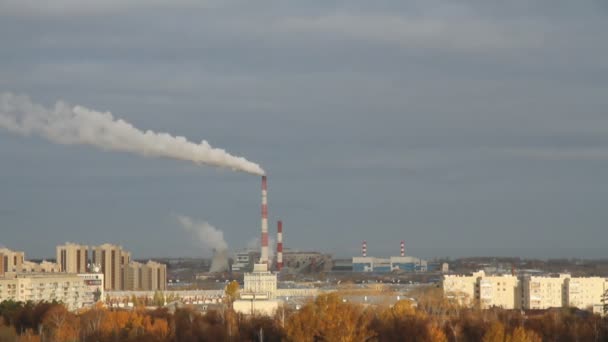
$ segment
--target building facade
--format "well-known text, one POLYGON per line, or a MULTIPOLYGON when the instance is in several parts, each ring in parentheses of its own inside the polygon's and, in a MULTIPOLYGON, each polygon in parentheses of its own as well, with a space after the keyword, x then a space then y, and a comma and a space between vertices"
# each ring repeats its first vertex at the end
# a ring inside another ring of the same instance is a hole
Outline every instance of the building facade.
POLYGON ((21 251, 13 251, 7 248, 0 248, 0 258, 2 265, 0 269, 0 276, 7 272, 21 272, 23 263, 25 258, 25 253, 21 251))
POLYGON ((130 263, 131 254, 127 251, 123 250, 121 246, 109 244, 102 244, 104 245, 97 246, 93 248, 93 254, 92 263, 97 266, 104 275, 104 290, 113 291, 121 290, 124 283, 122 267, 130 263))
POLYGON ((0 302, 7 300, 20 301, 24 302, 57 301, 62 302, 70 310, 74 310, 83 307, 86 300, 86 294, 87 290, 84 282, 77 274, 51 273, 43 274, 19 274, 9 277, 0 278, 0 302))
POLYGON ((67 242, 68 243, 56 247, 56 260, 60 267, 60 272, 75 273, 87 273, 89 260, 88 253, 89 247, 85 245, 81 245, 67 242))
POLYGON ((608 279, 597 277, 572 277, 568 274, 562 274, 551 276, 522 276, 518 277, 513 275, 486 275, 483 270, 469 275, 444 275, 443 280, 443 288, 445 296, 449 299, 453 299, 464 305, 472 305, 478 303, 482 308, 499 307, 506 309, 521 309, 538 310, 563 307, 575 307, 580 309, 597 311, 598 307, 602 305, 602 296, 608 289, 608 279))
POLYGON ((369 272, 388 273, 393 271, 412 272, 427 272, 427 261, 419 258, 408 256, 401 256, 386 258, 369 257, 365 256, 366 257, 352 257, 352 272, 369 272))

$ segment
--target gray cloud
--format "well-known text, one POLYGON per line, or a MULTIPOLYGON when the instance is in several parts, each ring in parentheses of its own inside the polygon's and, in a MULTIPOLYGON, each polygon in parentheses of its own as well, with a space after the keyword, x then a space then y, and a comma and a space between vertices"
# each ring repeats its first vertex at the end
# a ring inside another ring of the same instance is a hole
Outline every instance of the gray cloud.
MULTIPOLYGON (((358 252, 360 241, 366 238, 377 255, 399 250, 390 241, 405 239, 412 253, 461 255, 497 247, 506 254, 533 253, 536 246, 548 255, 571 255, 571 250, 552 250, 552 246, 573 246, 573 255, 591 255, 583 247, 596 247, 606 234, 603 224, 607 218, 600 204, 608 197, 601 170, 606 167, 608 84, 607 7, 600 1, 510 1, 506 2, 428 0, 403 2, 367 1, 253 3, 241 1, 173 2, 57 1, 43 7, 33 1, 0 1, 0 90, 29 94, 47 106, 59 99, 119 114, 139 128, 177 133, 197 142, 204 139, 260 162, 269 171, 271 216, 278 215, 286 222, 286 246, 323 249, 345 255, 358 252)), ((6 245, 52 255, 51 236, 35 246, 28 241, 45 227, 60 239, 88 242, 117 237, 137 255, 197 254, 181 247, 187 242, 166 232, 168 212, 205 212, 205 218, 220 225, 230 246, 243 246, 258 230, 259 184, 250 178, 166 161, 132 158, 74 147, 57 147, 0 133, 0 179, 4 179, 0 205, 12 211, 1 223, 8 230, 6 245), (156 236, 154 240, 139 241, 143 232, 156 236)))

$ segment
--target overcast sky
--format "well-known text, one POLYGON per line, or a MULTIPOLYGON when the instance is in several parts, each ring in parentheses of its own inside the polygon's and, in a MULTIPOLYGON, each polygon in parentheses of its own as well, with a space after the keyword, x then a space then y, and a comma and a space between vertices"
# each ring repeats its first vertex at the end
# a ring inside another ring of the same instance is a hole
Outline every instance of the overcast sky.
MULTIPOLYGON (((141 128, 181 135, 195 142, 205 141, 261 164, 269 175, 270 232, 276 234, 276 218, 283 218, 285 247, 330 252, 337 256, 358 255, 362 239, 368 241, 368 255, 385 256, 398 254, 400 240, 405 240, 408 254, 426 257, 488 255, 539 257, 608 257, 608 2, 601 0, 562 0, 274 1, 190 0, 160 1, 0 0, 0 92, 27 94, 35 102, 50 106, 59 100, 114 114, 141 128)), ((120 243, 137 258, 169 256, 206 256, 210 254, 192 234, 179 225, 176 214, 207 221, 222 231, 230 249, 240 248, 259 235, 260 177, 171 160, 147 158, 85 146, 55 145, 37 137, 24 137, 0 130, 0 245, 26 252, 27 257, 54 257, 55 245, 68 241, 90 244, 120 243)))

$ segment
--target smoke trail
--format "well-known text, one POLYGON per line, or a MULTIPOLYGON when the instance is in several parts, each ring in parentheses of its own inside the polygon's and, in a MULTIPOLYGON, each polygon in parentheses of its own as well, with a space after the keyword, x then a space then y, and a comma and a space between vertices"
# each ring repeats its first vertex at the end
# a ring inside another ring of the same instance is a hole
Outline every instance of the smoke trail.
POLYGON ((206 222, 196 222, 187 216, 177 215, 177 218, 180 223, 187 231, 195 234, 206 249, 213 251, 213 257, 210 272, 222 272, 227 270, 229 265, 228 262, 228 246, 223 237, 223 232, 217 229, 208 223, 206 222))
POLYGON ((181 215, 177 215, 177 218, 181 225, 189 232, 194 233, 205 247, 210 250, 227 250, 228 246, 223 237, 223 232, 217 229, 208 223, 203 221, 194 221, 189 217, 181 215))
POLYGON ((143 132, 124 120, 116 118, 109 112, 102 113, 79 106, 73 107, 62 101, 58 101, 53 108, 49 109, 34 103, 26 96, 3 92, 0 96, 0 126, 10 131, 24 135, 37 134, 53 142, 63 144, 86 144, 109 150, 130 152, 146 156, 164 157, 227 168, 262 176, 264 172, 260 166, 241 157, 234 156, 221 149, 211 147, 208 142, 203 140, 200 144, 196 144, 181 136, 174 137, 166 133, 157 133, 150 130, 143 132))

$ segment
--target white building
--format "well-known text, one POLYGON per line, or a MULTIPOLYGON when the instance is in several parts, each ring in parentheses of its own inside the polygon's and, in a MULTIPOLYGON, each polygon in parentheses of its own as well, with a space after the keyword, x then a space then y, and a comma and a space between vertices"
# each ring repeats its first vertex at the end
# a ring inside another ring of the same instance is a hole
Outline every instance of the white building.
POLYGON ((82 278, 75 274, 55 273, 39 273, 37 274, 19 274, 0 278, 0 301, 10 300, 27 302, 28 301, 38 302, 43 301, 55 301, 62 302, 70 310, 74 310, 83 307, 86 299, 87 288, 82 278))
POLYGON ((236 312, 247 314, 253 314, 272 315, 279 307, 280 301, 275 299, 277 291, 277 275, 269 271, 266 264, 255 264, 253 272, 244 274, 244 287, 240 294, 240 299, 233 302, 233 307, 236 312))
POLYGON ((544 309, 562 307, 574 307, 587 310, 596 311, 602 304, 602 296, 608 289, 608 279, 597 277, 572 277, 568 274, 560 274, 556 276, 525 276, 519 277, 508 275, 487 276, 482 270, 469 276, 457 275, 445 275, 443 279, 443 289, 446 297, 457 300, 460 304, 469 305, 478 303, 482 308, 497 307, 508 309, 544 309))

